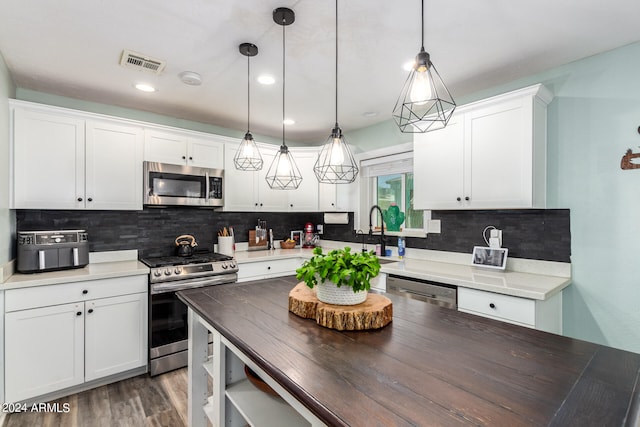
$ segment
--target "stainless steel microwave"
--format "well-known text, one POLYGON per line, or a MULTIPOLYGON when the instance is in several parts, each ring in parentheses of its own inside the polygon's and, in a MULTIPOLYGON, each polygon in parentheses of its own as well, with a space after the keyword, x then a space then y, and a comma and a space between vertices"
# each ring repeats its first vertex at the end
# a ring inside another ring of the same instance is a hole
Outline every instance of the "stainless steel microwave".
POLYGON ((223 182, 224 169, 193 167, 144 161, 144 204, 150 206, 186 206, 215 208, 224 206, 223 182))

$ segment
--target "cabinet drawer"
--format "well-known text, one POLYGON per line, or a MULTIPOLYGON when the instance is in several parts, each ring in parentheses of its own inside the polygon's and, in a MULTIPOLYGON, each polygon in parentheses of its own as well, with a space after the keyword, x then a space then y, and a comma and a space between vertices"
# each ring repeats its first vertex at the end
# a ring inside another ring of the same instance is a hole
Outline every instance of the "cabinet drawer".
POLYGON ((148 287, 146 275, 133 276, 86 281, 53 285, 29 287, 30 288, 7 290, 5 296, 5 311, 9 312, 27 309, 84 301, 92 299, 137 293, 146 292, 148 287))
POLYGON ((473 289, 458 287, 458 309, 461 311, 479 315, 509 322, 513 322, 533 327, 535 326, 535 301, 529 299, 516 297, 473 289))
POLYGON ((291 258, 287 259, 281 259, 265 261, 261 261, 248 263, 243 263, 239 265, 238 280, 243 280, 257 278, 264 278, 295 274, 295 270, 301 265, 301 260, 297 258, 291 258))

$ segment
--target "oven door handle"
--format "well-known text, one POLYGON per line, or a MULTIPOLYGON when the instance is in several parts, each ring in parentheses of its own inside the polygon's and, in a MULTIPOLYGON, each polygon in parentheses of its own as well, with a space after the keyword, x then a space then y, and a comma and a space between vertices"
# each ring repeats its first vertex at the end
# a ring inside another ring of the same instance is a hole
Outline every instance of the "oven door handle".
POLYGON ((199 279, 194 279, 151 284, 150 289, 150 294, 158 294, 170 292, 175 292, 181 290, 224 284, 233 283, 237 281, 237 274, 233 273, 234 274, 227 274, 199 279))

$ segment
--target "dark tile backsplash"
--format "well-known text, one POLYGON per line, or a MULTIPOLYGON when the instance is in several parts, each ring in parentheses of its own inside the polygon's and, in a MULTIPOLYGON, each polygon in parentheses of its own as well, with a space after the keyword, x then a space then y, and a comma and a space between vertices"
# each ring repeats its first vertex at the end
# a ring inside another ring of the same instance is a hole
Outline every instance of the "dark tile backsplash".
MULTIPOLYGON (((571 249, 570 214, 568 209, 527 209, 523 210, 432 211, 432 219, 441 219, 441 234, 430 234, 425 238, 406 238, 406 247, 413 248, 468 253, 472 252, 473 246, 487 246, 482 235, 484 228, 491 225, 503 231, 503 247, 509 248, 509 257, 564 262, 570 262, 571 249)), ((350 213, 350 224, 342 226, 325 226, 325 239, 362 243, 362 236, 355 236, 353 232, 353 215, 350 213)), ((388 237, 386 241, 389 245, 397 246, 397 238, 388 237)), ((364 236, 367 243, 377 242, 378 238, 364 236)), ((364 232, 368 232, 368 228, 364 232)))
MULTIPOLYGON (((249 230, 254 228, 258 219, 266 220, 268 228, 272 228, 276 242, 289 236, 291 230, 302 230, 306 222, 321 224, 324 214, 316 212, 303 213, 221 212, 211 210, 187 208, 147 208, 141 211, 97 211, 17 210, 16 217, 18 230, 85 229, 89 232, 90 251, 102 251, 138 249, 140 257, 168 255, 173 254, 175 238, 182 234, 190 234, 194 236, 200 247, 212 249, 217 240, 217 230, 233 225, 237 242, 247 242, 249 230)), ((425 249, 470 253, 475 245, 485 245, 482 235, 484 227, 491 225, 503 230, 503 246, 508 247, 510 257, 566 262, 570 262, 570 227, 569 210, 492 210, 488 211, 432 211, 432 218, 441 220, 441 234, 429 234, 427 238, 407 238, 407 247, 425 249)), ((362 236, 356 236, 353 230, 354 216, 349 212, 349 225, 325 225, 323 239, 353 242, 355 248, 362 240, 362 236)), ((397 241, 390 236, 386 243, 395 246, 397 241)), ((374 243, 378 239, 364 236, 367 242, 374 243)))

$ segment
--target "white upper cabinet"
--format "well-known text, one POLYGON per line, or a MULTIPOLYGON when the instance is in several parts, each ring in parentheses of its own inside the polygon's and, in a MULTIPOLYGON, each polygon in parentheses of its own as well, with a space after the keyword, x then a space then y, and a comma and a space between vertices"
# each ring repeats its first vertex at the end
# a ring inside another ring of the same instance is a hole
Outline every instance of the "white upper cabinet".
POLYGON ((414 161, 415 195, 414 204, 417 209, 497 209, 545 207, 546 181, 546 106, 553 97, 541 84, 529 87, 457 108, 447 127, 443 129, 414 136, 414 161))
POLYGON ((90 209, 102 210, 113 209, 130 210, 141 209, 143 195, 141 190, 143 178, 142 168, 143 148, 143 131, 141 127, 128 126, 108 121, 89 120, 86 124, 85 174, 86 194, 86 207, 90 209))
POLYGON ((302 181, 298 189, 287 191, 288 195, 289 211, 308 212, 318 211, 319 188, 319 184, 314 172, 313 168, 317 159, 319 149, 299 148, 291 148, 290 150, 301 173, 302 181))
MULTIPOLYGON (((236 143, 230 142, 225 145, 225 151, 226 153, 224 165, 225 172, 224 183, 224 195, 225 199, 224 210, 229 211, 252 211, 258 209, 258 185, 259 173, 254 171, 244 171, 236 169, 234 163, 234 157, 241 141, 236 143)), ((259 147, 264 160, 264 153, 262 147, 259 147)), ((268 166, 263 166, 263 169, 268 166)))
MULTIPOLYGON (((271 145, 260 145, 259 148, 264 162, 263 167, 260 171, 256 172, 257 176, 257 187, 253 193, 255 198, 253 210, 282 212, 280 211, 288 211, 289 193, 296 190, 275 190, 270 188, 266 180, 267 173, 275 157, 279 152, 279 146, 271 145)), ((234 183, 229 184, 234 185, 234 183)))
POLYGON ((279 150, 279 146, 264 144, 258 144, 264 163, 261 171, 242 171, 236 170, 233 160, 240 142, 234 143, 228 143, 225 149, 227 154, 225 158, 225 211, 255 211, 284 212, 288 211, 303 212, 318 211, 318 183, 312 169, 318 152, 314 149, 300 148, 290 148, 291 152, 303 178, 301 185, 295 190, 276 190, 269 187, 265 178, 269 168, 279 150))
POLYGON ((105 120, 93 120, 70 110, 22 102, 11 101, 13 122, 12 143, 12 209, 122 209, 129 210, 142 209, 142 162, 143 134, 142 127, 130 123, 105 120))
POLYGON ((84 198, 84 155, 85 143, 84 120, 51 111, 16 108, 13 112, 13 175, 14 179, 12 208, 35 208, 72 209, 85 206, 83 201, 78 202, 76 198, 84 198))
POLYGON ((162 129, 149 128, 145 129, 144 160, 155 162, 219 169, 224 167, 224 142, 217 140, 216 136, 190 132, 173 131, 162 129))

